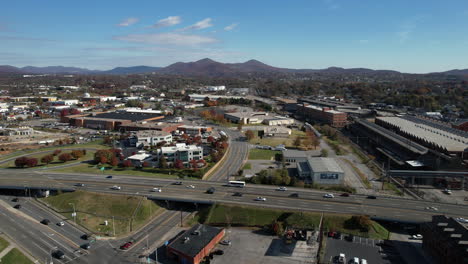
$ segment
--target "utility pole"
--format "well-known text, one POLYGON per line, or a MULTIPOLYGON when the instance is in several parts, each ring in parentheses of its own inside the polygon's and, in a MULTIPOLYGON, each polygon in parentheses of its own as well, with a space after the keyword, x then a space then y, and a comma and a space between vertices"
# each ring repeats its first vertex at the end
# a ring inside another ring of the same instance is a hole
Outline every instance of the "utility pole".
POLYGON ((73 206, 73 211, 72 216, 74 217, 74 221, 76 225, 76 215, 75 204, 74 203, 70 203, 68 204, 73 206))
POLYGON ((112 216, 113 226, 113 235, 115 238, 115 223, 114 216, 112 216))
POLYGON ((182 221, 183 217, 182 216, 182 209, 180 212, 180 227, 182 227, 183 226, 182 221))

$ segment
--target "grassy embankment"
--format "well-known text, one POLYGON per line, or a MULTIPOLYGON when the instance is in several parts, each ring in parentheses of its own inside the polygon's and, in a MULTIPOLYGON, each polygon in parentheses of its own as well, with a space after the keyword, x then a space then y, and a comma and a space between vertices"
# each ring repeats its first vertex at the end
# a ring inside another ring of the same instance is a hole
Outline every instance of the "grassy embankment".
MULTIPOLYGON (((196 222, 215 225, 239 226, 262 227, 270 224, 274 221, 283 222, 285 227, 292 226, 299 228, 318 228, 321 214, 312 212, 302 212, 290 210, 266 209, 254 207, 225 205, 221 204, 217 204, 213 206, 202 210, 193 219, 189 221, 189 224, 196 222)), ((376 221, 371 221, 371 226, 369 232, 364 232, 358 229, 352 229, 346 228, 345 222, 351 218, 351 215, 343 214, 330 214, 324 214, 324 231, 328 230, 339 231, 348 234, 352 234, 365 237, 380 239, 387 239, 389 232, 376 221)))
POLYGON ((270 160, 274 159, 275 155, 281 153, 281 151, 277 151, 260 149, 251 149, 249 152, 248 160, 270 160))
POLYGON ((0 252, 2 251, 9 246, 9 242, 4 239, 1 237, 0 238, 0 252))
POLYGON ((32 264, 34 263, 19 250, 15 248, 12 249, 12 250, 7 253, 4 257, 0 259, 0 263, 5 264, 32 264))
POLYGON ((147 222, 151 218, 160 213, 163 209, 154 202, 143 197, 105 194, 81 191, 64 193, 41 199, 44 202, 69 219, 74 219, 71 215, 73 211, 73 203, 77 212, 76 221, 77 223, 98 234, 113 236, 113 228, 112 217, 114 217, 115 235, 118 236, 137 229, 147 222), (108 220, 108 226, 104 225, 104 220, 108 220))

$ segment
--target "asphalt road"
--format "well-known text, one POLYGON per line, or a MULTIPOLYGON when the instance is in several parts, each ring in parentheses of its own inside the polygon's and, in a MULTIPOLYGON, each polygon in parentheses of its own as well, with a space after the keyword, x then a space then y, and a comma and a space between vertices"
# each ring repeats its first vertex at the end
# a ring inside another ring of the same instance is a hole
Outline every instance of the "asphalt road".
POLYGON ((365 214, 378 218, 416 222, 428 221, 435 214, 445 214, 451 216, 468 218, 468 206, 462 205, 437 203, 425 201, 387 197, 377 197, 377 199, 369 199, 365 196, 359 195, 352 195, 348 197, 341 197, 337 193, 334 198, 323 198, 324 192, 308 189, 290 188, 286 191, 277 191, 275 186, 255 185, 248 185, 244 188, 225 187, 223 182, 203 181, 184 181, 182 186, 173 185, 174 180, 167 179, 115 176, 110 180, 101 175, 84 175, 39 173, 17 173, 13 178, 10 171, 10 175, 0 174, 0 186, 25 186, 49 188, 53 186, 61 188, 82 189, 99 192, 122 194, 142 195, 155 199, 164 200, 197 201, 210 203, 215 202, 250 205, 265 207, 301 210, 306 211, 328 212, 354 214, 365 214), (216 187, 216 193, 207 195, 206 190, 211 187, 216 187), (253 201, 258 195, 267 198, 265 202, 253 201), (150 192, 153 187, 161 187, 163 191, 159 193, 150 192), (122 190, 118 191, 110 189, 114 185, 122 186, 122 190), (86 187, 74 187, 77 182, 84 183, 86 187), (241 197, 232 196, 237 191, 245 194, 241 197), (291 193, 298 193, 298 198, 290 197, 291 193), (425 209, 428 207, 435 207, 438 211, 425 209), (194 189, 187 188, 186 185, 195 185, 194 189))
POLYGON ((235 176, 242 167, 245 160, 247 159, 249 150, 248 143, 243 139, 243 135, 237 130, 232 130, 228 128, 219 128, 228 134, 230 146, 225 158, 225 162, 219 166, 210 178, 211 181, 227 182, 231 176, 235 176))

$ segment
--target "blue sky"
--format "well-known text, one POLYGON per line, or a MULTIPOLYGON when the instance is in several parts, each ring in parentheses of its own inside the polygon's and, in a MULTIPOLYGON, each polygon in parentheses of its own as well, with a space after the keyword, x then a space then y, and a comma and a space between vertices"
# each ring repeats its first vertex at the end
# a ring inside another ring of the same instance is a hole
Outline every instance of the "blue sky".
POLYGON ((193 61, 208 57, 221 62, 242 62, 253 58, 277 67, 318 69, 333 66, 349 68, 364 67, 375 69, 389 69, 415 73, 441 71, 458 68, 468 68, 468 0, 400 0, 386 1, 364 0, 256 0, 216 1, 138 0, 130 1, 88 0, 74 1, 52 0, 23 0, 19 1, 4 1, 0 14, 0 65, 7 64, 17 66, 42 66, 59 65, 85 67, 91 69, 108 69, 118 66, 133 66, 138 65, 165 66, 178 61, 193 61))

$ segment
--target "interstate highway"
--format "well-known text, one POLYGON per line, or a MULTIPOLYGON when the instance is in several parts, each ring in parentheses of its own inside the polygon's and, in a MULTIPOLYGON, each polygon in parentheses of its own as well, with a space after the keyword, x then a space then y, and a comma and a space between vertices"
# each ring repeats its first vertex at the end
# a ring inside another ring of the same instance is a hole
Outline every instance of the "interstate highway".
POLYGON ((147 178, 127 176, 113 176, 113 179, 106 179, 104 175, 73 174, 32 173, 11 171, 6 175, 5 171, 0 171, 0 186, 32 187, 82 189, 90 191, 120 194, 142 195, 162 200, 204 201, 208 203, 217 202, 296 210, 354 214, 366 214, 378 218, 416 222, 429 221, 431 216, 435 214, 444 214, 456 217, 468 217, 468 207, 464 205, 447 204, 416 200, 384 197, 378 197, 374 200, 360 195, 353 195, 345 197, 336 196, 331 199, 323 198, 324 192, 309 189, 291 188, 286 191, 277 191, 275 186, 257 185, 248 185, 244 188, 225 187, 223 183, 217 182, 190 180, 183 180, 183 185, 179 186, 171 184, 177 180, 154 178, 147 178), (262 196, 267 198, 266 202, 253 201, 256 196, 262 196), (212 186, 216 188, 215 194, 206 194, 205 191, 212 186), (151 192, 152 187, 162 187, 162 193, 151 192), (110 189, 114 185, 122 186, 122 190, 118 191, 110 189), (232 195, 236 192, 242 192, 244 197, 236 197, 232 195), (299 193, 299 198, 288 197, 292 193, 299 193), (86 187, 75 187, 75 183, 84 183, 86 187), (426 210, 426 207, 436 207, 439 211, 426 210), (186 188, 186 185, 195 185, 195 189, 186 188))

